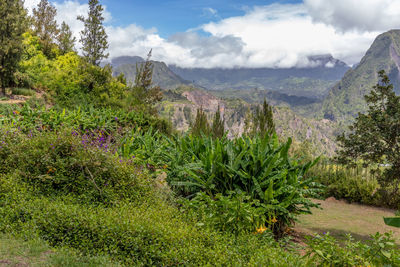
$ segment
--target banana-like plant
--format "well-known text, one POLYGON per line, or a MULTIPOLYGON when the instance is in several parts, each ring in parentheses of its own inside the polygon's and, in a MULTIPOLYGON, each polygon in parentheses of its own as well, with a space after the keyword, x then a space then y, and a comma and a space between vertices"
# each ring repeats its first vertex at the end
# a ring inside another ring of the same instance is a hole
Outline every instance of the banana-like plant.
POLYGON ((227 195, 234 191, 243 192, 254 200, 258 200, 264 209, 270 225, 278 234, 295 220, 297 215, 304 213, 310 213, 310 208, 318 206, 307 197, 315 196, 319 191, 319 186, 310 178, 304 178, 305 173, 318 161, 301 164, 289 158, 288 153, 291 143, 291 139, 281 145, 276 135, 261 137, 242 137, 230 140, 226 137, 219 139, 203 136, 199 137, 187 135, 173 141, 165 159, 168 163, 168 180, 171 186, 180 194, 190 198, 203 191, 213 199, 217 194, 227 195))

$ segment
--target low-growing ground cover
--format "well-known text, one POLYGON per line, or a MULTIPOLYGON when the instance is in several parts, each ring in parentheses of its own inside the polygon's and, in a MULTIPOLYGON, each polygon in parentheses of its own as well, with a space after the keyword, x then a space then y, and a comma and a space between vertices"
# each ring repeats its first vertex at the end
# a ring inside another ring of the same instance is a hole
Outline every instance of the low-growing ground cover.
POLYGON ((56 250, 48 245, 45 241, 36 239, 34 240, 25 241, 14 237, 10 235, 1 234, 0 237, 0 266, 25 266, 40 267, 45 266, 74 267, 105 266, 110 267, 115 266, 121 266, 116 263, 112 263, 112 261, 106 257, 87 257, 81 255, 75 251, 65 249, 61 250, 56 250))

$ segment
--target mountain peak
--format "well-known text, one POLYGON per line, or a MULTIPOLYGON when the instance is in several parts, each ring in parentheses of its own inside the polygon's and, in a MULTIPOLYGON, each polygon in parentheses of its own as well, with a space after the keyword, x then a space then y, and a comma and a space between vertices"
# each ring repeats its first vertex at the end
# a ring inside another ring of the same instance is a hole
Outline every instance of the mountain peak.
POLYGON ((330 54, 324 54, 320 55, 312 55, 307 57, 309 61, 310 61, 312 65, 315 65, 315 67, 324 67, 331 68, 337 66, 345 67, 348 66, 346 63, 335 58, 330 54))
POLYGON ((364 99, 364 95, 368 94, 372 88, 378 81, 378 77, 377 72, 381 70, 385 70, 394 86, 395 92, 400 93, 400 30, 391 30, 377 36, 369 49, 356 67, 348 71, 344 76, 341 81, 336 84, 330 91, 323 105, 323 113, 324 117, 333 120, 342 120, 349 121, 350 118, 354 118, 358 113, 366 111, 366 104, 364 99))

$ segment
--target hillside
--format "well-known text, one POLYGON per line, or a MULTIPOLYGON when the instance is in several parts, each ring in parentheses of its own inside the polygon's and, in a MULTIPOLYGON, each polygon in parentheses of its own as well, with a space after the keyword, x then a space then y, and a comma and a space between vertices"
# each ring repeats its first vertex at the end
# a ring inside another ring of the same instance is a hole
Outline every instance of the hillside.
MULTIPOLYGON (((174 89, 179 86, 183 84, 189 84, 191 83, 183 79, 170 70, 164 62, 152 61, 154 67, 153 72, 153 80, 154 84, 159 86, 164 89, 174 89)), ((136 64, 144 63, 144 59, 136 56, 133 57, 127 56, 112 59, 111 65, 113 66, 113 75, 118 75, 123 72, 128 82, 134 82, 136 74, 136 64)))
POLYGON ((377 83, 378 79, 377 72, 383 69, 388 73, 396 92, 399 93, 400 87, 400 30, 392 30, 382 34, 377 37, 358 65, 353 69, 347 71, 342 80, 335 85, 330 91, 323 103, 322 112, 323 117, 331 120, 344 121, 355 117, 358 112, 365 111, 366 107, 363 96, 369 93, 373 86, 377 83))
POLYGON ((169 66, 172 71, 187 80, 192 81, 195 85, 214 90, 223 90, 234 89, 239 90, 256 88, 259 89, 265 89, 291 95, 320 99, 324 97, 328 91, 343 75, 349 68, 345 63, 335 59, 329 55, 309 57, 315 66, 306 68, 289 68, 285 69, 279 68, 235 68, 231 69, 213 68, 209 69, 201 68, 183 68, 173 65, 169 66))
MULTIPOLYGON (((175 128, 181 131, 187 131, 194 120, 197 109, 203 107, 210 122, 213 115, 219 107, 222 114, 225 120, 225 127, 228 131, 230 137, 237 136, 243 133, 245 125, 245 116, 251 105, 247 102, 238 98, 221 98, 217 97, 209 91, 187 87, 182 87, 177 90, 166 91, 164 100, 159 107, 160 115, 171 120, 175 128)), ((295 113, 288 107, 274 106, 274 119, 277 129, 277 133, 284 139, 289 137, 293 137, 295 142, 299 143, 307 141, 311 143, 314 149, 315 155, 324 154, 332 156, 336 148, 335 139, 335 134, 336 124, 328 120, 318 120, 306 118, 295 113)))

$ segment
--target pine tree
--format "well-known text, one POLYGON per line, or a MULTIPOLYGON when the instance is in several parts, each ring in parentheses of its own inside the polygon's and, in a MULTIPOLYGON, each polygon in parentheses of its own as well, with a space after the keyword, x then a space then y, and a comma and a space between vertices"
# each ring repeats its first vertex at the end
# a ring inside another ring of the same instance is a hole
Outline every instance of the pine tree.
POLYGON ((221 118, 220 107, 219 105, 218 108, 215 114, 214 115, 213 122, 211 128, 211 132, 213 137, 216 138, 221 138, 223 137, 225 133, 225 129, 224 125, 225 121, 221 118))
POLYGON ((23 52, 23 39, 22 35, 27 29, 26 11, 23 7, 23 2, 19 0, 1 0, 0 3, 0 83, 2 91, 1 92, 4 96, 6 93, 6 88, 12 84, 14 80, 14 74, 17 68, 21 56, 23 52))
POLYGON ((73 36, 69 26, 64 22, 62 22, 60 31, 58 37, 57 37, 59 49, 61 54, 63 55, 69 52, 75 51, 74 50, 76 38, 74 37, 73 36))
POLYGON ((248 132, 251 136, 258 135, 264 136, 267 135, 271 135, 275 133, 275 125, 273 119, 273 113, 272 106, 270 106, 267 102, 265 98, 261 109, 258 105, 255 110, 251 115, 251 119, 247 118, 245 122, 246 128, 248 132))
POLYGON ((57 14, 56 8, 46 0, 41 0, 37 7, 33 9, 33 25, 34 33, 39 37, 42 48, 43 53, 48 57, 52 57, 52 50, 56 47, 55 43, 59 30, 55 18, 57 14))
POLYGON ((152 114, 157 113, 153 106, 157 103, 162 100, 162 94, 160 86, 154 86, 152 81, 153 71, 153 64, 150 59, 152 53, 151 49, 148 54, 145 62, 137 64, 136 69, 136 75, 134 85, 132 89, 132 93, 134 98, 134 104, 142 109, 144 109, 148 112, 152 114))
POLYGON ((197 112, 196 117, 191 129, 191 133, 196 136, 200 136, 203 134, 208 134, 210 130, 210 127, 208 122, 207 117, 202 107, 199 108, 201 109, 197 109, 197 112))
POLYGON ((107 39, 108 37, 105 31, 103 24, 104 19, 103 14, 103 8, 98 0, 89 0, 89 8, 88 17, 78 16, 78 20, 82 21, 84 24, 84 30, 81 31, 81 36, 80 41, 82 44, 83 55, 89 63, 94 65, 99 66, 102 59, 106 59, 110 55, 106 51, 109 47, 107 39))

